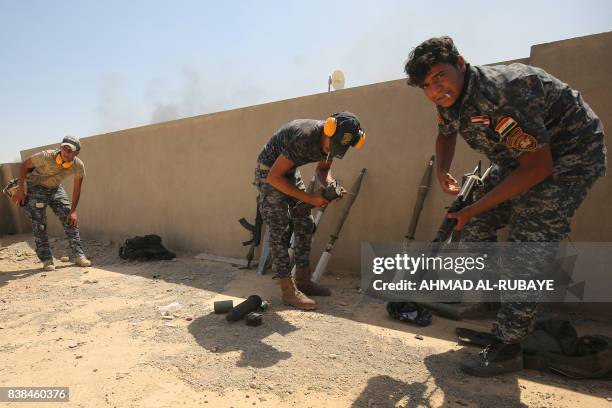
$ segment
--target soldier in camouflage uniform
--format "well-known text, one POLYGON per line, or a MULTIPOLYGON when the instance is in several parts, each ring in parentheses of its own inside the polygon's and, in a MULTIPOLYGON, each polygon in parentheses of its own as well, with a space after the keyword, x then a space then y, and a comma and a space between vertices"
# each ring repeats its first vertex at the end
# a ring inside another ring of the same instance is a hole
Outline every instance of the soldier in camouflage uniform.
MULTIPOLYGON (((443 191, 457 195, 460 186, 449 173, 458 134, 475 150, 485 155, 497 165, 488 179, 483 193, 475 203, 448 217, 457 219, 456 229, 463 229, 462 241, 497 241, 496 231, 507 225, 510 231, 508 242, 560 242, 569 235, 572 217, 596 179, 606 173, 606 150, 602 123, 577 91, 541 69, 517 63, 506 66, 472 66, 460 55, 449 36, 427 40, 412 51, 405 66, 409 84, 422 88, 426 96, 437 106, 438 136, 436 142, 437 176, 443 191)), ((534 319, 536 302, 503 302, 492 330, 498 340, 479 355, 463 362, 462 369, 472 375, 487 376, 522 369, 522 353, 519 342, 529 331, 534 319)), ((549 254, 544 253, 537 257, 528 257, 527 273, 538 274, 549 254)))
POLYGON ((61 146, 57 149, 43 151, 32 156, 22 163, 19 178, 17 182, 18 187, 12 198, 16 203, 23 205, 32 223, 32 227, 36 245, 36 252, 43 265, 43 270, 49 271, 55 269, 47 231, 47 218, 46 211, 49 206, 58 217, 64 229, 73 253, 73 262, 80 266, 90 266, 91 262, 85 257, 79 236, 78 221, 76 209, 79 201, 82 183, 85 176, 85 170, 83 162, 77 156, 80 151, 80 141, 76 138, 67 135, 62 141, 61 146), (72 207, 68 197, 60 183, 62 179, 70 175, 74 176, 73 196, 72 207), (27 196, 24 186, 27 180, 27 196))
POLYGON ((306 296, 330 296, 330 290, 311 281, 312 272, 309 266, 310 247, 314 224, 310 212, 312 207, 323 207, 329 203, 321 194, 321 189, 308 195, 297 167, 310 163, 317 163, 316 174, 318 181, 324 186, 334 182, 330 170, 333 157, 342 158, 350 146, 360 147, 365 139, 358 118, 350 112, 341 112, 333 115, 325 121, 319 120, 301 119, 290 122, 277 131, 266 144, 258 156, 254 184, 259 190, 258 203, 261 214, 270 231, 269 238, 273 269, 281 287, 283 302, 301 309, 313 309, 317 306, 316 302, 306 296), (295 237, 295 257, 296 269, 295 282, 292 277, 288 249, 289 242, 288 228, 292 221, 295 237))

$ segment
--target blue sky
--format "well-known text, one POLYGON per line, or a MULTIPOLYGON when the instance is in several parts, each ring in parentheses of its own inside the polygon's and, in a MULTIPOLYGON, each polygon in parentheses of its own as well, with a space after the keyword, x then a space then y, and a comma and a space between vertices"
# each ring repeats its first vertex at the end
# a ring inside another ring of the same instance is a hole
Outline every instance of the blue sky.
POLYGON ((431 36, 451 35, 467 61, 483 64, 529 56, 530 45, 612 30, 612 8, 609 1, 439 1, 435 2, 395 1, 197 1, 63 1, 0 0, 0 163, 16 161, 22 149, 58 142, 66 133, 83 137, 168 120, 317 93, 327 91, 327 76, 338 67, 345 72, 347 87, 403 78, 403 64, 411 48, 431 36))

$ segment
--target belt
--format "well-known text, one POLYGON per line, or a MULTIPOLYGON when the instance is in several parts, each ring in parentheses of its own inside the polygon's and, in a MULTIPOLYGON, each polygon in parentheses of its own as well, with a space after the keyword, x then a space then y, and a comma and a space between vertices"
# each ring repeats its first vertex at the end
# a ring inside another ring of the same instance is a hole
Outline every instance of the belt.
POLYGON ((262 163, 257 163, 257 165, 258 169, 263 170, 268 170, 272 167, 266 165, 262 163))

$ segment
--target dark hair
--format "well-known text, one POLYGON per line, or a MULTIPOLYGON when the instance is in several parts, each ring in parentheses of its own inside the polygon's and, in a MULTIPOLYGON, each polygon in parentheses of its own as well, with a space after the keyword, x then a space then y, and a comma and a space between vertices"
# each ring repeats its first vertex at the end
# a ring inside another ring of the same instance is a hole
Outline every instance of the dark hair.
POLYGON ((413 49, 409 55, 408 60, 405 65, 404 69, 408 77, 408 85, 413 86, 421 86, 432 66, 438 63, 448 63, 456 66, 460 54, 454 44, 453 40, 446 35, 441 37, 435 37, 425 41, 413 49))

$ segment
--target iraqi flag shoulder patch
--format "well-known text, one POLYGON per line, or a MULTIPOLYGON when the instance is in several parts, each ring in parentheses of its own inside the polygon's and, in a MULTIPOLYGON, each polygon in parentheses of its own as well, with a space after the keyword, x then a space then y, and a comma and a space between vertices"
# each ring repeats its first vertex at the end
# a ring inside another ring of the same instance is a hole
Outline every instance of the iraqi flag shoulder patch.
POLYGON ((518 125, 517 123, 512 117, 508 116, 499 121, 495 128, 495 132, 497 132, 503 140, 506 136, 507 136, 510 131, 511 130, 518 125))
POLYGON ((537 140, 533 135, 527 134, 512 117, 508 116, 499 121, 499 123, 495 126, 495 130, 499 135, 502 141, 508 146, 515 149, 523 151, 533 151, 538 147, 537 140))

